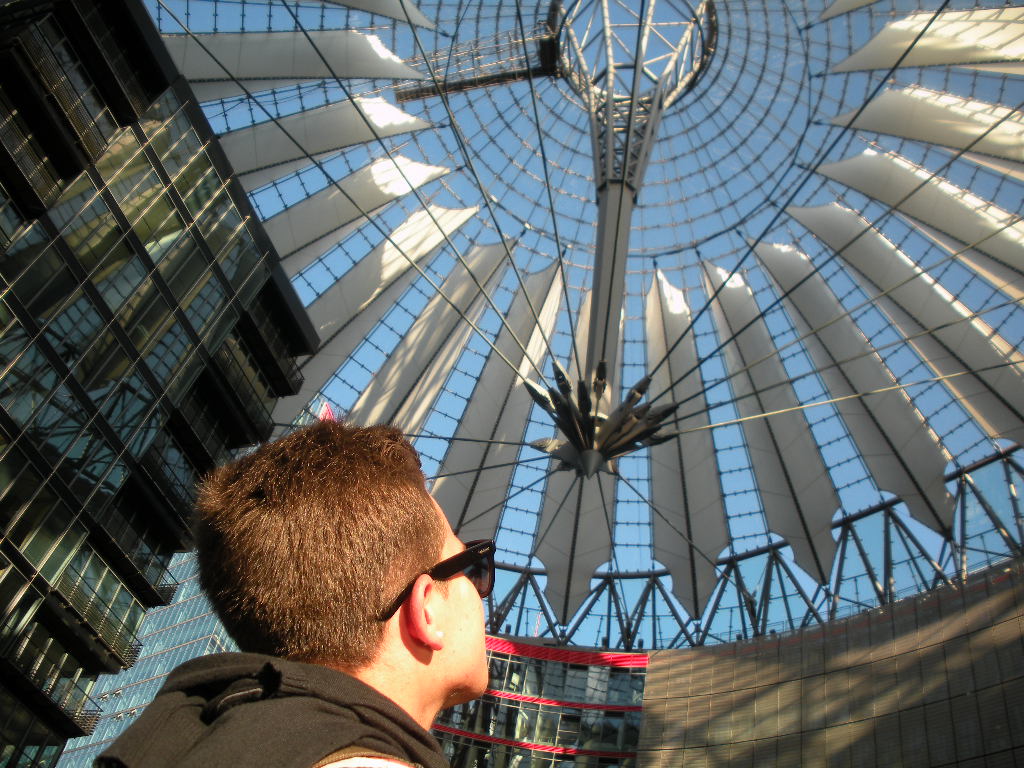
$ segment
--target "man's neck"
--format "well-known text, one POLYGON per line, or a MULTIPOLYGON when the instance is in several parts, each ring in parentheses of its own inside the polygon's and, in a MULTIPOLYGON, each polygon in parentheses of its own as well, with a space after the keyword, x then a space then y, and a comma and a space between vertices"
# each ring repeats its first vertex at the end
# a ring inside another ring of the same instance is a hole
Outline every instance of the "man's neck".
POLYGON ((416 675, 403 672, 382 661, 378 660, 373 663, 358 669, 335 667, 368 685, 392 701, 425 730, 430 729, 444 702, 436 700, 436 695, 428 695, 422 690, 416 675))

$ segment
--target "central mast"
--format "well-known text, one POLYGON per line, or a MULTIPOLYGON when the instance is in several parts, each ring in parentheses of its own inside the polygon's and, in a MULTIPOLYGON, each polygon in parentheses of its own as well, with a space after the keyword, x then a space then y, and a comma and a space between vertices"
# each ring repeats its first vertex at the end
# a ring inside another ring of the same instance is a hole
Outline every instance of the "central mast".
MULTIPOLYGON (((582 370, 584 380, 593 378, 601 362, 606 370, 616 371, 620 322, 632 216, 664 111, 696 85, 713 53, 717 32, 714 4, 706 0, 694 8, 685 3, 645 0, 636 10, 635 3, 586 0, 572 5, 568 13, 561 13, 556 37, 560 40, 563 75, 582 100, 589 115, 598 212, 590 319, 582 370)), ((617 400, 617 392, 608 392, 612 400, 617 400)))

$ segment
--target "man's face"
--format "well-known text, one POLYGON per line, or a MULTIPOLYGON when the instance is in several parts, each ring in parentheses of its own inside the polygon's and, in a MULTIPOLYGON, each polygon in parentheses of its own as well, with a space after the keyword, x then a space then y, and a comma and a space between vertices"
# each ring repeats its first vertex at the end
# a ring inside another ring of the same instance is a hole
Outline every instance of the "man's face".
MULTIPOLYGON (((451 680, 452 693, 444 706, 450 706, 472 700, 482 695, 489 682, 485 644, 485 628, 483 603, 476 589, 467 577, 460 575, 447 580, 446 614, 444 621, 444 647, 442 651, 451 680)), ((464 550, 465 546, 454 534, 443 512, 434 501, 434 506, 443 523, 445 538, 440 559, 446 559, 464 550)))

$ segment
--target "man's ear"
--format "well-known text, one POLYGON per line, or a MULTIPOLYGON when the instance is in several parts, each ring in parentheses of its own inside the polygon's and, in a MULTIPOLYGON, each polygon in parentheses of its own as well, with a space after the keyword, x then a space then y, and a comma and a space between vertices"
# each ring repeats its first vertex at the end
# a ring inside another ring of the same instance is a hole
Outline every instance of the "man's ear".
POLYGON ((421 574, 414 583, 410 596, 403 606, 402 617, 409 635, 415 641, 435 652, 444 648, 444 636, 438 621, 438 600, 440 596, 436 583, 429 575, 421 574))

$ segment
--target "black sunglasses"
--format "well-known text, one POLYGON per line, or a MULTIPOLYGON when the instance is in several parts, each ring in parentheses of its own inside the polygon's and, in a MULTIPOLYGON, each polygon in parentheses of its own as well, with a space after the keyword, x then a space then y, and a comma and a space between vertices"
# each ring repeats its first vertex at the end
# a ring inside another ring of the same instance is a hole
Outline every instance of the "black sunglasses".
POLYGON ((438 563, 430 569, 419 574, 410 582, 380 616, 379 621, 386 621, 391 618, 410 595, 416 579, 424 573, 435 580, 441 581, 450 579, 460 574, 466 576, 476 589, 481 598, 485 598, 491 593, 494 583, 494 559, 495 545, 493 540, 476 540, 467 543, 465 550, 438 563))

